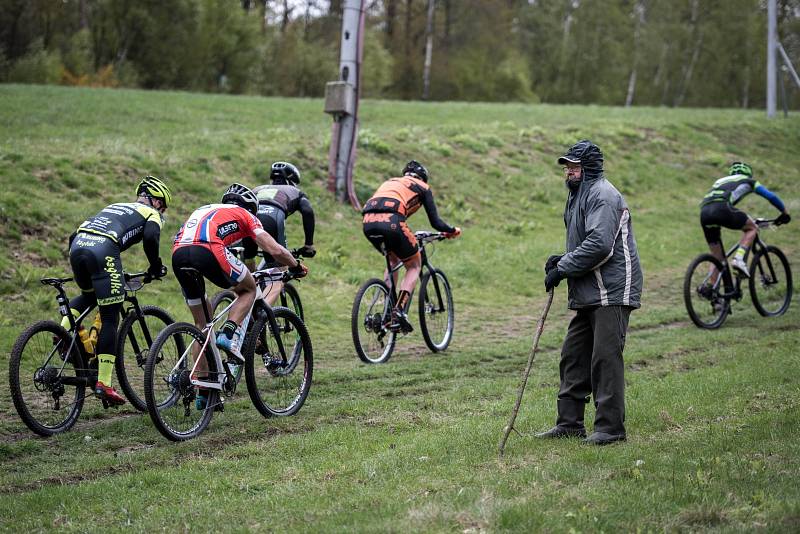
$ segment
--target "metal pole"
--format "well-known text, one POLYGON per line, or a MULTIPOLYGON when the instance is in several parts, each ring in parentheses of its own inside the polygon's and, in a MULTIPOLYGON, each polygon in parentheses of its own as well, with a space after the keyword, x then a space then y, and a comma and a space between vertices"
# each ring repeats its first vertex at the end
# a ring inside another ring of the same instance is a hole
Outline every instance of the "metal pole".
POLYGON ((776 54, 777 32, 777 17, 776 0, 768 0, 768 32, 767 55, 767 93, 766 97, 767 103, 767 117, 771 118, 775 116, 776 110, 776 54))

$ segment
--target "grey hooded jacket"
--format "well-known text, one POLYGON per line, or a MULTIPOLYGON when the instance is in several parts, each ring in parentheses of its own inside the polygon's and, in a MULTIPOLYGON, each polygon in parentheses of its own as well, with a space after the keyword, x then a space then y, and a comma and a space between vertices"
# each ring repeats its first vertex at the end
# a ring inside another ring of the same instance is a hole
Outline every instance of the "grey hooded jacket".
POLYGON ((566 204, 564 215, 567 236, 566 243, 566 253, 557 264, 558 271, 567 277, 570 310, 596 306, 622 305, 636 308, 640 307, 643 279, 628 206, 619 191, 600 172, 585 177, 576 191, 571 191, 566 204))

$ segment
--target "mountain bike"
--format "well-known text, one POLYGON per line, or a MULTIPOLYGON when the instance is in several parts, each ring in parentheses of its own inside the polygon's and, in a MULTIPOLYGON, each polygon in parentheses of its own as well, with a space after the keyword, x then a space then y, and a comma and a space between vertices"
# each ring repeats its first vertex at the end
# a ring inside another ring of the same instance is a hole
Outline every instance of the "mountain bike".
MULTIPOLYGON (((216 325, 224 320, 236 299, 210 318, 206 312, 207 323, 202 330, 190 323, 175 323, 164 329, 155 340, 145 367, 145 396, 149 414, 159 432, 171 441, 182 441, 196 437, 208 427, 214 411, 224 411, 225 396, 234 396, 244 368, 248 392, 254 406, 265 417, 295 415, 304 404, 311 386, 313 367, 313 357, 310 337, 302 320, 288 308, 266 306, 260 294, 273 282, 286 282, 294 277, 291 273, 273 269, 252 272, 260 289, 245 320, 246 333, 242 348, 245 363, 238 365, 233 359, 224 359, 216 345, 216 325), (202 354, 208 365, 208 378, 197 378, 197 367, 202 354), (196 403, 202 391, 204 399, 196 403)), ((194 269, 186 269, 192 276, 203 276, 194 269)))
MULTIPOLYGON (((392 310, 397 302, 397 291, 394 273, 402 267, 402 263, 392 266, 384 244, 380 244, 386 261, 386 272, 390 274, 387 282, 374 278, 369 280, 362 285, 355 296, 351 316, 351 328, 353 340, 358 357, 365 363, 384 363, 388 361, 394 349, 398 332, 390 328, 392 310)), ((438 232, 417 231, 415 235, 419 244, 423 269, 421 278, 418 305, 420 328, 425 342, 431 351, 436 352, 445 351, 452 339, 454 324, 454 314, 452 292, 449 282, 444 272, 431 264, 426 248, 429 244, 449 238, 444 233, 438 232)))
MULTIPOLYGON (((74 425, 81 413, 85 398, 85 387, 93 388, 97 380, 97 360, 94 353, 88 352, 81 341, 79 330, 84 321, 97 307, 90 307, 76 318, 73 314, 64 286, 74 278, 43 278, 40 283, 54 287, 57 293, 56 297, 61 315, 69 319, 70 327, 67 331, 57 322, 50 320, 39 321, 28 327, 17 339, 11 351, 9 366, 9 382, 14 405, 22 421, 36 434, 47 436, 66 431, 74 425)), ((143 390, 140 378, 143 360, 158 332, 175 321, 166 311, 156 306, 141 306, 135 293, 154 278, 144 273, 125 273, 125 301, 121 311, 122 319, 118 334, 116 369, 118 380, 125 394, 133 406, 140 410, 144 409, 143 390)), ((109 405, 103 400, 105 409, 109 405)))
MULTIPOLYGON (((301 299, 297 289, 290 281, 283 284, 276 306, 277 305, 288 308, 295 312, 301 320, 305 321, 304 313, 301 299)), ((211 308, 213 314, 222 309, 232 302, 237 297, 231 289, 219 291, 210 300, 211 308)), ((227 248, 243 262, 244 247, 240 246, 232 246, 227 248)), ((257 270, 262 270, 266 268, 265 252, 259 250, 256 256, 261 258, 257 270)), ((305 254, 301 254, 299 249, 293 249, 289 252, 297 259, 304 257, 314 257, 305 254)))
MULTIPOLYGON (((694 324, 703 329, 718 329, 732 312, 731 306, 733 300, 740 301, 743 295, 742 286, 744 277, 738 273, 732 273, 728 261, 721 262, 709 252, 698 256, 690 264, 686 272, 684 283, 684 299, 687 311, 694 324)), ((750 276, 748 280, 750 295, 754 306, 760 315, 768 317, 780 316, 786 312, 790 304, 793 291, 792 275, 789 263, 784 253, 776 247, 765 243, 759 233, 756 237, 750 251, 752 258, 749 266, 750 276)), ((774 220, 756 219, 755 223, 759 229, 777 226, 774 220)), ((729 249, 726 254, 726 260, 732 256, 738 248, 738 244, 729 249)))

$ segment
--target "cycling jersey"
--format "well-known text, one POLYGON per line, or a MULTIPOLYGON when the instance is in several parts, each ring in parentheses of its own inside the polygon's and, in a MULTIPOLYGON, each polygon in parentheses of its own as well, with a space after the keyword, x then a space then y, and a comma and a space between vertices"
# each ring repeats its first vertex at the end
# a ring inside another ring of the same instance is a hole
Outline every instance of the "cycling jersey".
POLYGON ((784 203, 775 194, 770 191, 759 182, 752 178, 745 175, 732 175, 718 179, 706 195, 701 203, 701 207, 707 205, 713 202, 726 202, 733 206, 737 204, 740 200, 750 193, 754 192, 765 198, 782 213, 785 209, 784 203))
POLYGON ((160 233, 163 223, 163 219, 161 215, 155 208, 138 202, 130 203, 116 203, 108 206, 95 216, 89 218, 82 223, 76 232, 81 233, 99 235, 109 239, 118 245, 120 253, 141 241, 147 258, 151 265, 159 264, 159 247, 160 233))
POLYGON ((187 299, 194 300, 197 291, 192 281, 179 268, 193 266, 218 286, 227 288, 242 281, 249 272, 244 264, 230 253, 226 247, 245 238, 253 239, 260 234, 265 232, 259 220, 244 208, 230 204, 213 204, 201 207, 194 211, 176 235, 173 247, 173 267, 187 299), (188 251, 182 251, 183 248, 194 249, 205 249, 213 255, 216 265, 211 262, 207 253, 188 251), (202 260, 192 265, 193 257, 202 260), (220 268, 224 276, 219 276, 220 268))
POLYGON ((232 244, 246 237, 254 238, 265 231, 257 218, 242 207, 230 204, 213 204, 200 207, 193 212, 175 236, 173 250, 181 246, 190 245, 199 245, 207 248, 224 247, 232 244))
POLYGON ((448 225, 440 218, 429 185, 417 178, 407 175, 402 177, 392 178, 383 183, 367 202, 362 210, 363 214, 374 213, 396 213, 407 218, 414 214, 423 205, 430 223, 436 230, 444 232, 454 232, 455 228, 448 225))
MULTIPOLYGON (((305 240, 305 245, 313 245, 313 240, 315 225, 314 212, 310 202, 305 193, 295 186, 286 184, 267 184, 252 189, 259 201, 259 219, 265 224, 262 214, 273 213, 270 208, 277 208, 283 211, 284 219, 298 210, 302 214, 305 240)), ((278 236, 269 232, 277 241, 278 236)), ((270 217, 275 218, 274 214, 270 217)))

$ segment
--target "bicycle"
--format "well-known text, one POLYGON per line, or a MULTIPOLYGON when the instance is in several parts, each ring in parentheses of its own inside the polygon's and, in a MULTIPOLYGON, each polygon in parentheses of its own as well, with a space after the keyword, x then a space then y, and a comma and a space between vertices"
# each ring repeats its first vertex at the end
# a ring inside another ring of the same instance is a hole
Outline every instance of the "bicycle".
MULTIPOLYGON (((365 363, 384 363, 388 361, 395 347, 397 331, 390 329, 391 313, 397 301, 397 289, 393 274, 403 266, 401 262, 392 267, 384 243, 381 247, 385 258, 388 277, 388 286, 385 281, 374 278, 367 281, 359 289, 354 300, 351 316, 351 328, 353 340, 358 357, 365 363)), ((415 235, 419 244, 423 269, 420 286, 420 294, 418 305, 420 327, 425 343, 432 352, 445 351, 452 339, 454 324, 454 315, 452 293, 449 282, 444 272, 432 265, 426 250, 426 245, 449 238, 442 232, 417 231, 415 235)))
MULTIPOLYGON (((688 314, 695 325, 705 329, 718 329, 732 312, 731 305, 732 300, 740 301, 743 295, 742 287, 743 277, 738 272, 732 276, 728 261, 721 262, 709 252, 698 256, 689 264, 684 281, 684 299, 688 314)), ((789 263, 784 253, 776 247, 765 243, 758 233, 751 248, 752 259, 750 265, 749 291, 754 306, 760 315, 767 317, 780 316, 786 312, 790 304, 793 291, 792 275, 789 263)), ((759 229, 777 226, 774 219, 756 219, 755 223, 759 229)), ((738 243, 726 252, 726 260, 732 256, 738 247, 738 243)))
MULTIPOLYGON (((259 291, 247 316, 248 328, 241 350, 245 360, 241 366, 230 360, 223 360, 215 341, 216 337, 215 326, 226 317, 235 300, 211 317, 206 313, 207 324, 202 330, 190 323, 175 323, 164 329, 155 340, 145 367, 145 396, 149 414, 159 432, 171 441, 184 441, 198 436, 209 424, 214 411, 224 411, 225 396, 234 396, 244 367, 248 392, 254 406, 265 417, 295 415, 303 405, 309 393, 313 370, 313 357, 310 337, 302 320, 286 307, 267 307, 259 293, 271 282, 288 281, 294 277, 291 273, 274 269, 253 272, 259 291), (201 353, 207 360, 210 377, 202 381, 196 377, 201 353), (198 393, 201 389, 206 391, 205 402, 197 403, 198 393)), ((194 269, 186 269, 195 276, 203 276, 194 269)))
MULTIPOLYGON (((82 410, 86 387, 93 388, 97 379, 97 360, 94 354, 87 351, 80 339, 79 328, 86 317, 96 309, 94 305, 75 318, 63 286, 74 279, 70 278, 42 278, 40 283, 54 287, 61 316, 69 318, 69 331, 53 320, 38 321, 27 328, 17 339, 12 348, 9 365, 9 382, 14 405, 22 421, 36 434, 48 436, 68 430, 75 424, 82 410)), ((117 357, 115 368, 118 380, 126 396, 134 407, 143 411, 144 404, 134 386, 142 355, 146 354, 158 330, 175 321, 166 311, 156 306, 140 306, 135 292, 154 279, 146 273, 124 273, 125 287, 125 303, 121 311, 122 321, 118 332, 117 357), (135 367, 130 365, 131 360, 137 362, 135 367), (126 363, 125 354, 131 355, 126 363)), ((104 408, 108 408, 108 403, 103 401, 104 408)))
MULTIPOLYGON (((280 293, 278 302, 280 306, 288 308, 296 313, 301 320, 305 321, 304 312, 301 299, 297 288, 291 283, 287 281, 283 286, 280 293)), ((212 313, 216 314, 216 310, 222 309, 235 300, 235 293, 229 289, 216 293, 210 300, 212 313)), ((243 261, 244 246, 232 246, 227 248, 236 256, 243 261)), ((261 258, 258 266, 258 270, 263 270, 266 266, 265 253, 259 249, 257 256, 261 258)), ((297 259, 304 257, 313 257, 313 255, 301 254, 299 249, 293 249, 289 252, 297 259)))

